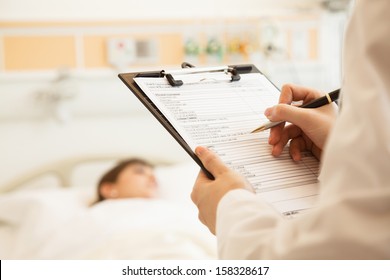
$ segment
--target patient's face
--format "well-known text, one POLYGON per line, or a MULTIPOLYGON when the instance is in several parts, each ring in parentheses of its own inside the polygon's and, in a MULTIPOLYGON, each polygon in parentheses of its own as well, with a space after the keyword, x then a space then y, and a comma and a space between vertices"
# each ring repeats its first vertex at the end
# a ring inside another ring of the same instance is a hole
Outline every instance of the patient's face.
POLYGON ((157 183, 155 178, 154 173, 152 168, 146 165, 135 163, 137 164, 132 164, 123 169, 119 175, 116 182, 113 186, 117 192, 117 198, 152 198, 157 196, 157 183))

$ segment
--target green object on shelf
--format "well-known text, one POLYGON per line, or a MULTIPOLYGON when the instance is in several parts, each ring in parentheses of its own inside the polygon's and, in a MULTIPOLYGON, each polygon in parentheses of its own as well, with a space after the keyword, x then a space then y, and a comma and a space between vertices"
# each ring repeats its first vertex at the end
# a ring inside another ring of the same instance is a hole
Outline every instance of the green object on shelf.
POLYGON ((208 42, 206 48, 206 53, 210 55, 213 55, 222 56, 223 50, 222 44, 216 39, 214 38, 210 38, 208 42))
POLYGON ((195 56, 200 54, 200 47, 198 43, 193 39, 189 39, 185 42, 184 49, 186 55, 191 55, 195 56))

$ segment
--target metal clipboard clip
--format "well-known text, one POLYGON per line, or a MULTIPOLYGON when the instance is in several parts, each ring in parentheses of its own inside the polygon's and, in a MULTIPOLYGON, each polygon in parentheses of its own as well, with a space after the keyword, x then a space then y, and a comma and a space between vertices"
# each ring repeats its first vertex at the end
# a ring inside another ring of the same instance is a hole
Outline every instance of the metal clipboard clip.
POLYGON ((183 68, 179 70, 165 71, 163 70, 159 72, 150 72, 140 73, 135 77, 165 77, 168 81, 170 85, 174 87, 178 87, 183 85, 183 81, 174 78, 174 75, 182 75, 204 73, 212 73, 221 72, 231 76, 231 82, 238 81, 241 79, 240 74, 252 72, 252 66, 250 65, 227 66, 209 67, 196 68, 191 63, 183 62, 181 66, 183 68))

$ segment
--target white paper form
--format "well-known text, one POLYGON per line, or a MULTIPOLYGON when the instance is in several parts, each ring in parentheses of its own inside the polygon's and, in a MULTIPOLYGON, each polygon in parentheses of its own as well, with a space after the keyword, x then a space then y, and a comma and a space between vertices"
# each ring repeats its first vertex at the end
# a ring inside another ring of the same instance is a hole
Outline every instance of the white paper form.
POLYGON ((279 92, 266 77, 259 73, 241 74, 241 81, 231 82, 226 79, 227 75, 218 73, 184 75, 175 79, 182 79, 185 83, 180 87, 172 87, 165 78, 134 78, 136 82, 144 92, 164 115, 192 149, 198 146, 205 146, 217 153, 226 164, 246 177, 253 187, 254 191, 259 194, 285 215, 295 214, 312 207, 318 194, 317 181, 319 169, 319 162, 308 152, 299 163, 295 162, 290 157, 287 148, 278 159, 271 155, 271 147, 268 143, 269 131, 253 134, 249 132, 268 120, 264 116, 265 109, 278 103, 279 92))

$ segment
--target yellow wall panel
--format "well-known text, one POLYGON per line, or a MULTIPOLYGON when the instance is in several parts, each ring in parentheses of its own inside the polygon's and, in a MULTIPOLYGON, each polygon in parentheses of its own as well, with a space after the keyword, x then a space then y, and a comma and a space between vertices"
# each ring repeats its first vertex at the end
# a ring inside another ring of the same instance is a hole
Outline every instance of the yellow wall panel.
POLYGON ((292 51, 293 39, 293 35, 291 30, 288 30, 286 33, 286 43, 287 57, 288 59, 292 59, 292 51))
POLYGON ((163 65, 180 65, 184 58, 183 39, 180 34, 163 34, 159 36, 159 51, 160 63, 163 65))
POLYGON ((75 40, 74 36, 4 36, 3 40, 4 46, 4 66, 5 70, 36 70, 51 69, 59 67, 76 67, 76 59, 75 40))
POLYGON ((310 29, 309 32, 309 56, 310 60, 317 60, 319 55, 318 54, 318 47, 319 49, 318 42, 318 30, 316 29, 310 29))
POLYGON ((96 68, 109 67, 107 59, 107 48, 106 44, 108 36, 100 36, 98 35, 94 36, 84 36, 84 59, 85 59, 84 63, 86 68, 96 68))

